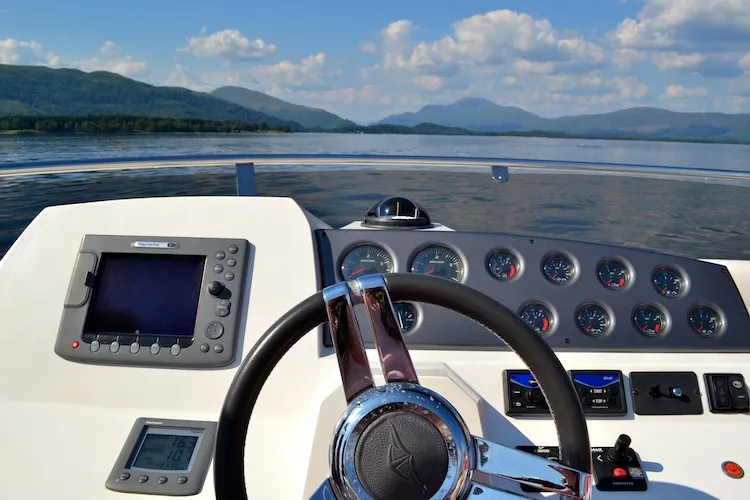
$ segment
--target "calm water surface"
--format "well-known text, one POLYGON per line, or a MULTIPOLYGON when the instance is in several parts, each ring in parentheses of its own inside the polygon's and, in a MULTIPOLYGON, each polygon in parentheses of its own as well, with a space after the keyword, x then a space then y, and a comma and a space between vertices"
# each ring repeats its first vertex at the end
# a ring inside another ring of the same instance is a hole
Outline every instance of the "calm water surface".
MULTIPOLYGON (((750 191, 746 188, 694 183, 598 176, 516 175, 506 185, 493 182, 488 174, 462 174, 439 172, 362 172, 259 173, 258 182, 260 195, 289 196, 331 225, 338 226, 362 217, 367 208, 386 195, 407 195, 422 204, 434 218, 456 229, 495 231, 564 238, 645 248, 698 258, 750 258, 750 191)), ((280 153, 381 154, 500 157, 504 158, 604 162, 750 171, 750 146, 643 142, 513 138, 308 134, 290 135, 242 135, 192 135, 77 137, 0 136, 0 167, 17 162, 93 158, 205 154, 280 153)), ((119 198, 190 195, 234 195, 234 172, 231 168, 197 169, 54 175, 0 179, 0 256, 33 218, 44 206, 119 198)))

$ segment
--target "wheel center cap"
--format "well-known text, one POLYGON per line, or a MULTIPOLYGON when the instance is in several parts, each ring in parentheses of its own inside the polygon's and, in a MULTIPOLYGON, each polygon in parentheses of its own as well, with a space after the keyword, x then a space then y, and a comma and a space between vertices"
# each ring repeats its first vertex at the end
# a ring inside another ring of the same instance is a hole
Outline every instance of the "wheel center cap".
POLYGON ((416 384, 392 383, 365 391, 352 401, 337 425, 331 450, 332 482, 341 497, 378 500, 442 498, 462 490, 468 482, 468 473, 471 462, 469 452, 470 436, 463 421, 454 408, 438 394, 416 384))

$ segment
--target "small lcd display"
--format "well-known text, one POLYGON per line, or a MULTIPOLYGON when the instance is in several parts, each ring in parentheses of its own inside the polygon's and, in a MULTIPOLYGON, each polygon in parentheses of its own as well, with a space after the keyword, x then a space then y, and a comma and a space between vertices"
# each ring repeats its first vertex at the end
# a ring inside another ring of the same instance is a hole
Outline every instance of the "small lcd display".
POLYGON ((104 253, 93 286, 91 304, 82 333, 193 336, 205 260, 204 256, 153 255, 104 253))
POLYGON ((199 441, 204 431, 200 429, 185 429, 154 427, 148 426, 145 431, 142 438, 139 442, 134 455, 131 459, 131 468, 136 469, 169 471, 176 472, 189 472, 192 458, 196 450, 199 441))

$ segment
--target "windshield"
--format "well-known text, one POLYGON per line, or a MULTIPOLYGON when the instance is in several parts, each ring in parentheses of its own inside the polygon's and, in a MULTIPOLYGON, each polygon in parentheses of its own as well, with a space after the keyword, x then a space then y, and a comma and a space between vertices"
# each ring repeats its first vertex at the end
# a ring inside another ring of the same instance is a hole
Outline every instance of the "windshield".
MULTIPOLYGON (((551 237, 648 249, 696 258, 742 259, 750 257, 747 215, 750 211, 750 200, 746 186, 712 182, 646 178, 618 175, 618 167, 609 165, 608 175, 511 173, 509 182, 495 182, 488 168, 464 172, 459 168, 400 166, 388 171, 376 166, 356 166, 346 170, 326 165, 302 168, 286 165, 270 167, 257 166, 257 195, 289 197, 334 228, 363 218, 368 208, 387 195, 407 196, 422 205, 434 220, 457 230, 498 232, 551 237)), ((265 137, 250 141, 245 138, 210 136, 197 141, 191 136, 170 136, 157 139, 124 136, 105 138, 0 138, 24 153, 4 157, 6 169, 23 160, 61 160, 101 156, 124 157, 186 153, 276 153, 296 147, 295 153, 330 153, 411 154, 420 153, 473 157, 500 156, 545 160, 594 161, 598 158, 627 159, 631 165, 649 157, 662 158, 661 165, 708 169, 719 164, 744 170, 748 146, 633 142, 589 140, 575 143, 565 139, 493 138, 463 138, 448 144, 440 137, 400 136, 333 136, 320 134, 303 137, 265 137)), ((234 167, 193 167, 111 172, 60 174, 3 178, 0 182, 2 205, 0 212, 0 251, 5 251, 24 227, 45 205, 151 196, 232 196, 237 193, 234 167)))
MULTIPOLYGON (((437 221, 457 230, 504 232, 636 247, 696 258, 744 259, 750 256, 747 215, 750 211, 750 68, 748 6, 738 1, 644 0, 640 2, 580 0, 585 17, 560 2, 550 0, 492 8, 470 2, 382 2, 374 4, 291 1, 285 9, 254 2, 149 2, 134 0, 125 4, 81 0, 74 9, 48 0, 15 3, 0 10, 0 173, 24 162, 51 162, 58 166, 87 159, 246 154, 358 154, 497 158, 517 161, 607 164, 597 176, 557 170, 513 171, 508 183, 495 182, 487 171, 406 165, 387 171, 372 165, 345 171, 325 165, 291 170, 289 165, 257 169, 259 195, 289 196, 334 228, 362 218, 368 208, 385 196, 402 195, 417 201, 437 221), (689 179, 648 175, 648 166, 700 170, 689 179), (717 182, 710 173, 720 171, 733 179, 717 182)), ((234 168, 218 167, 0 177, 0 256, 27 225, 45 206, 129 197, 236 194, 234 168)))

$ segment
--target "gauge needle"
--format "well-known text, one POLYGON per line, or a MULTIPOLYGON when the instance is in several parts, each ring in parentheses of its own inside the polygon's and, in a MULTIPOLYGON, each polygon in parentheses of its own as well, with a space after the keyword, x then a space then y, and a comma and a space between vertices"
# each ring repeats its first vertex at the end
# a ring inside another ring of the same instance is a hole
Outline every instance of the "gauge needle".
POLYGON ((402 316, 399 314, 397 314, 397 318, 399 323, 400 328, 403 330, 405 329, 402 316))
POLYGON ((432 268, 425 273, 426 275, 430 275, 434 273, 435 272, 435 268, 434 267, 432 268))
POLYGON ((359 274, 360 274, 365 271, 365 268, 360 268, 351 274, 351 277, 353 277, 359 274))

